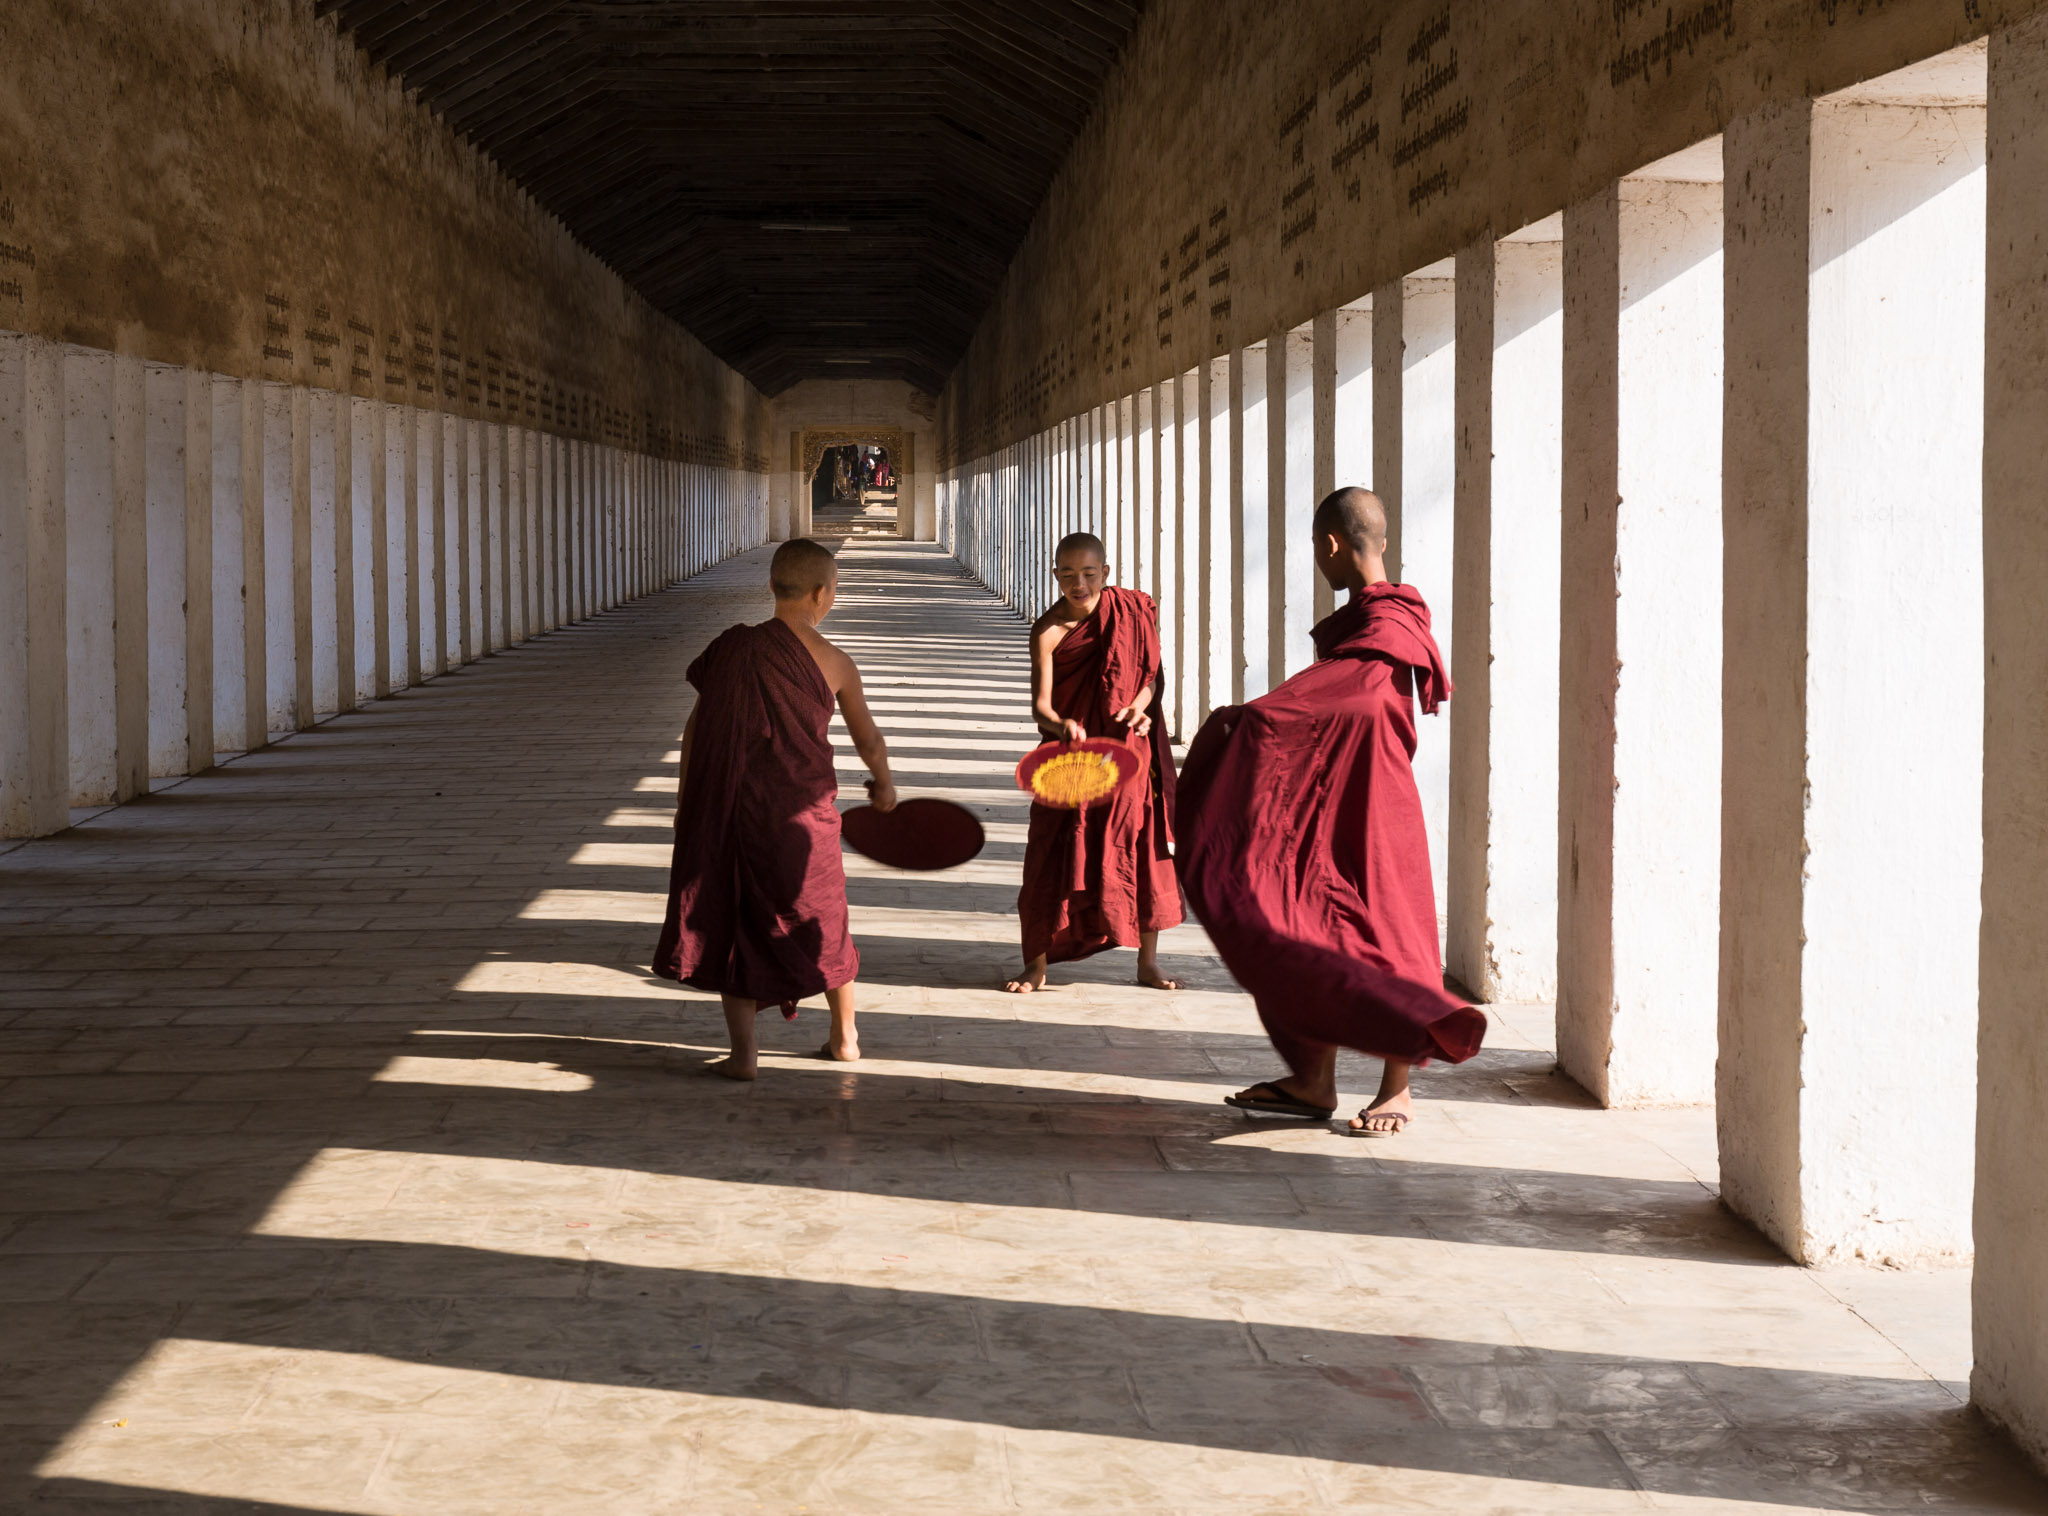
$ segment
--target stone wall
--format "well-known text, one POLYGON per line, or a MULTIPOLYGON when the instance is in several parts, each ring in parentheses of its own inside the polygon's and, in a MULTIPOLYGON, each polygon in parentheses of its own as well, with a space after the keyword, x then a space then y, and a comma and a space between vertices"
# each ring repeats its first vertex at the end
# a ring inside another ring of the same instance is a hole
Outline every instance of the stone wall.
POLYGON ((632 291, 496 168, 313 14, 312 0, 13 0, 0 10, 0 328, 244 378, 296 382, 520 424, 693 463, 766 471, 766 402, 746 381, 632 291))
POLYGON ((1704 140, 1767 100, 1815 97, 1947 50, 2037 6, 2024 0, 1598 0, 1465 0, 1291 0, 1152 0, 942 400, 942 466, 974 458, 1279 330, 1288 330, 1489 235, 1499 238, 1577 202, 1646 164, 1704 140))

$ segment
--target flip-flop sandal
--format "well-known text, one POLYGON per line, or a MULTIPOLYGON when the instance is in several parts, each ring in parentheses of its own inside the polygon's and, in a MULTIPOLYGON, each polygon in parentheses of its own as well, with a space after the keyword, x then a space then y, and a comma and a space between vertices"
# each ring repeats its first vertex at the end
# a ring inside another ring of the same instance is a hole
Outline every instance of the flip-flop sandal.
POLYGON ((1398 1124, 1391 1130, 1374 1131, 1362 1126, 1353 1128, 1347 1124, 1346 1130, 1354 1137, 1379 1139, 1399 1136, 1413 1120, 1412 1113, 1393 1111, 1378 1111, 1362 1110, 1359 1117, 1361 1121, 1380 1119, 1392 1120, 1398 1124))
POLYGON ((1325 1108, 1297 1098, 1275 1084, 1261 1081, 1242 1094, 1224 1096, 1224 1104, 1246 1111, 1316 1121, 1328 1121, 1335 1113, 1335 1107, 1325 1108))

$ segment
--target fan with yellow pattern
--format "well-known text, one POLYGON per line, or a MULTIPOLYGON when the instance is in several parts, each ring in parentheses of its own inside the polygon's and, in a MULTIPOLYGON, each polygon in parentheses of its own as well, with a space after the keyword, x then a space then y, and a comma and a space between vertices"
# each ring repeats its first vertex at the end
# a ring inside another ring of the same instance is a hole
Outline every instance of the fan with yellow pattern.
POLYGON ((1110 800, 1121 786, 1134 780, 1141 771, 1141 759, 1127 743, 1109 738, 1090 738, 1080 742, 1048 742, 1033 750, 1017 766, 1016 776, 1019 787, 1030 792, 1039 804, 1061 809, 1084 809, 1110 800))

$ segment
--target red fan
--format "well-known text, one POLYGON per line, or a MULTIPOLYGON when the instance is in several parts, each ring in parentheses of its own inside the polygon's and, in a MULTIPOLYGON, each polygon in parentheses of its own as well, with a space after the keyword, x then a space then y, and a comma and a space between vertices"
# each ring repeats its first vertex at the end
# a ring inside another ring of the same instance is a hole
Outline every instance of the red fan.
POLYGON ((936 798, 922 797, 901 801, 893 810, 883 813, 865 804, 842 814, 843 842, 863 855, 894 868, 918 871, 943 870, 969 861, 981 851, 986 837, 981 824, 971 811, 955 803, 936 798))
POLYGON ((1079 742, 1049 742, 1033 750, 1017 765, 1017 786, 1030 792, 1038 803, 1059 809, 1082 809, 1109 800, 1119 787, 1136 779, 1142 770, 1141 758, 1125 742, 1110 738, 1089 738, 1079 742))

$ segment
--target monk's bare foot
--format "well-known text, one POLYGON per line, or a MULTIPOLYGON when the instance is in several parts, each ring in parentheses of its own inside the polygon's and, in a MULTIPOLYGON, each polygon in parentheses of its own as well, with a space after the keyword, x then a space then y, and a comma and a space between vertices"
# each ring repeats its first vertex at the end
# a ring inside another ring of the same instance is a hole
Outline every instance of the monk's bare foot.
POLYGON ((735 1053, 707 1065, 709 1072, 724 1078, 741 1081, 755 1081, 758 1076, 757 1058, 752 1055, 745 1056, 735 1053))
POLYGON ((1006 981, 1003 987, 1007 993, 1031 993, 1042 989, 1045 983, 1048 967, 1042 959, 1028 966, 1024 974, 1006 981))
POLYGON ((1138 968, 1136 981, 1140 986, 1162 991, 1176 991, 1184 988, 1183 983, 1164 974, 1159 968, 1156 962, 1148 963, 1141 959, 1138 968))
POLYGON ((834 1042, 828 1039, 818 1050, 816 1056, 824 1060, 844 1062, 859 1061, 861 1054, 857 1041, 851 1041, 835 1046, 834 1042))
POLYGON ((1354 1132, 1369 1136, 1397 1136, 1413 1119, 1412 1093, 1404 1087, 1399 1093, 1382 1096, 1349 1121, 1349 1128, 1354 1132))

